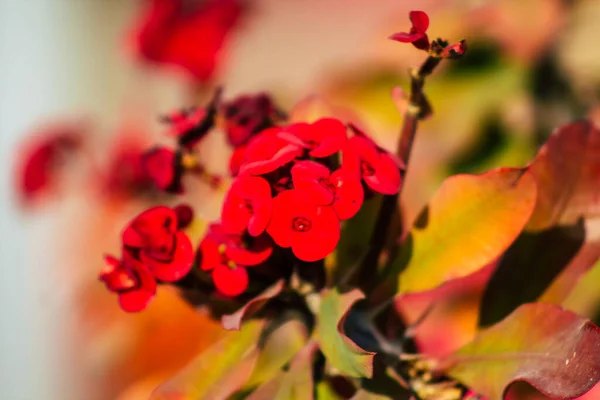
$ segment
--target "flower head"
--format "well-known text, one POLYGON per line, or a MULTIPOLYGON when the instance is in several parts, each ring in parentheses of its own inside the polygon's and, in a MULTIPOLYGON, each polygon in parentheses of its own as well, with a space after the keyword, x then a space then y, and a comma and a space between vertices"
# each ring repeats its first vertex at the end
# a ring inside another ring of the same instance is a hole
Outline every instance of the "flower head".
POLYGON ((211 78, 217 65, 221 50, 229 33, 237 24, 243 12, 241 4, 236 0, 209 0, 196 3, 182 0, 149 0, 147 9, 138 23, 133 36, 133 50, 138 57, 149 62, 177 66, 189 73, 192 77, 200 81, 205 81, 211 78))
POLYGON ((345 125, 339 120, 332 118, 323 118, 311 124, 303 123, 298 123, 290 125, 282 129, 282 131, 277 135, 291 143, 308 150, 308 154, 312 157, 319 158, 327 157, 339 151, 342 147, 347 138, 345 125))
POLYGON ((232 153, 230 157, 229 165, 229 169, 231 176, 236 177, 239 173, 241 167, 244 162, 245 156, 245 152, 247 147, 246 145, 242 145, 235 148, 232 153))
POLYGON ((356 214, 362 205, 364 197, 364 193, 362 185, 357 176, 342 168, 337 170, 332 173, 328 168, 323 165, 313 161, 299 161, 293 166, 291 171, 294 188, 300 196, 304 196, 306 200, 317 205, 332 205, 340 220, 345 220, 350 218, 356 214))
POLYGON ((389 39, 406 43, 412 43, 417 48, 423 50, 429 50, 430 43, 426 32, 429 26, 429 17, 424 11, 410 11, 409 17, 412 23, 412 27, 408 33, 404 32, 395 33, 389 37, 389 39))
POLYGON ((248 142, 250 138, 259 132, 273 125, 277 115, 277 110, 270 97, 266 93, 262 93, 255 95, 247 95, 241 96, 223 105, 223 115, 228 140, 231 145, 236 148, 248 142))
POLYGON ((272 206, 271 189, 269 184, 264 178, 248 175, 243 175, 236 178, 229 191, 224 201, 221 218, 222 220, 222 227, 229 233, 236 233, 241 234, 247 229, 249 234, 253 236, 258 236, 265 230, 271 217, 272 206))
POLYGON ((183 191, 181 180, 183 174, 182 153, 178 151, 174 151, 165 147, 158 146, 147 151, 142 156, 142 165, 147 176, 153 181, 157 188, 168 192, 177 193, 183 191))
POLYGON ((245 291, 249 283, 248 273, 246 267, 255 266, 262 263, 268 259, 272 252, 272 243, 268 237, 264 235, 254 238, 249 246, 245 245, 241 235, 232 235, 225 232, 220 224, 212 224, 209 228, 207 234, 200 244, 200 268, 205 271, 212 271, 212 276, 215 286, 219 292, 228 296, 237 296, 245 291))
POLYGON ((301 147, 298 146, 278 137, 281 128, 277 127, 272 127, 263 131, 250 141, 244 153, 244 161, 241 166, 239 172, 254 175, 262 175, 273 171, 289 163, 296 158, 301 156, 303 152, 301 147))
POLYGON ((131 312, 137 312, 143 310, 149 303, 156 293, 156 282, 150 271, 138 261, 126 254, 121 260, 111 256, 105 256, 105 265, 99 274, 99 279, 104 282, 108 290, 118 294, 119 298, 119 304, 124 311, 131 312))
POLYGON ((363 136, 355 136, 348 140, 343 151, 343 157, 342 168, 362 178, 369 188, 376 192, 389 195, 397 193, 401 183, 401 178, 399 161, 384 150, 376 146, 373 141, 363 136))
POLYGON ((283 248, 291 248, 295 256, 304 261, 314 261, 322 259, 334 251, 340 237, 340 221, 333 207, 317 205, 306 201, 305 197, 297 190, 286 190, 277 195, 273 201, 273 215, 267 231, 276 243, 283 248))
POLYGON ((159 206, 147 210, 132 220, 123 232, 122 237, 124 247, 133 254, 148 268, 156 278, 168 282, 178 281, 190 271, 194 257, 194 252, 190 240, 184 232, 178 231, 178 217, 176 212, 169 207, 159 206))

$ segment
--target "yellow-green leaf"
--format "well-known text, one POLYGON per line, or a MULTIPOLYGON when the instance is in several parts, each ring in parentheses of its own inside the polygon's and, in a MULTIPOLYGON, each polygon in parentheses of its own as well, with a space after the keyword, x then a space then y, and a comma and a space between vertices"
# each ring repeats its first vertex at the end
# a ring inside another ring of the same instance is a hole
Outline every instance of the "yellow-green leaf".
POLYGON ((170 399, 185 400, 212 399, 216 400, 226 399, 246 382, 252 372, 258 356, 258 346, 260 337, 263 331, 264 321, 253 320, 244 325, 241 331, 228 332, 221 340, 203 352, 185 368, 172 378, 157 388, 151 396, 151 400, 163 400, 170 399))
POLYGON ((360 290, 356 289, 348 293, 340 294, 337 288, 324 290, 320 300, 320 309, 317 318, 318 339, 322 350, 331 365, 346 375, 353 377, 371 377, 373 372, 373 359, 374 353, 368 352, 360 348, 349 338, 344 334, 343 327, 346 316, 353 304, 365 297, 360 290))
POLYGON ((481 269, 502 254, 521 232, 532 213, 536 197, 536 186, 533 177, 527 170, 521 169, 503 168, 479 175, 456 175, 446 180, 416 221, 393 266, 393 272, 397 273, 401 271, 398 281, 398 291, 400 294, 432 290, 448 281, 469 275, 481 269))

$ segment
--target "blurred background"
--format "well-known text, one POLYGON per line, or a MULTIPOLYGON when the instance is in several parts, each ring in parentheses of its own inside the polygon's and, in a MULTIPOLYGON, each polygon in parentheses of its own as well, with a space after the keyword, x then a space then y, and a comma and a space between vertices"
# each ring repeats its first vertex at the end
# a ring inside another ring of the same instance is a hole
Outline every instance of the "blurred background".
MULTIPOLYGON (((189 52, 186 35, 203 43, 191 48, 208 54, 192 61, 160 55, 160 39, 142 35, 166 0, 0 0, 0 329, 0 398, 12 400, 49 399, 145 399, 152 389, 220 335, 220 327, 192 309, 166 288, 143 314, 126 315, 96 278, 104 253, 118 249, 120 228, 133 215, 162 199, 131 189, 137 154, 166 133, 157 117, 207 98, 216 85, 224 85, 226 98, 266 90, 284 110, 315 93, 334 106, 346 108, 386 147, 394 149, 401 120, 402 98, 391 96, 393 86, 406 87, 408 68, 417 66, 425 56, 412 47, 387 40, 391 33, 409 30, 408 10, 424 9, 431 17, 430 38, 441 36, 453 42, 466 37, 470 48, 460 63, 449 63, 426 85, 435 113, 419 133, 407 182, 405 205, 410 220, 447 175, 462 172, 478 172, 499 166, 523 166, 556 126, 576 118, 600 116, 595 107, 599 93, 600 53, 596 49, 600 3, 595 0, 417 0, 245 0, 230 21, 214 26, 211 18, 197 20, 206 30, 183 29, 175 47, 189 52), (76 143, 60 147, 61 153, 74 153, 40 172, 28 170, 35 157, 42 157, 53 138, 76 137, 76 143), (34 174, 37 182, 27 183, 27 174, 34 174), (202 63, 200 70, 190 69, 192 63, 202 63)), ((442 341, 432 328, 419 333, 424 350, 440 355, 467 341, 476 327, 476 308, 485 271, 468 282, 474 289, 456 298, 449 287, 444 291, 448 305, 437 311, 448 332, 442 341)), ((219 134, 204 145, 207 159, 216 171, 227 171, 228 153, 219 134)), ((205 189, 192 198, 207 220, 217 218, 220 202, 205 189)), ((211 1, 185 0, 188 11, 211 1)))

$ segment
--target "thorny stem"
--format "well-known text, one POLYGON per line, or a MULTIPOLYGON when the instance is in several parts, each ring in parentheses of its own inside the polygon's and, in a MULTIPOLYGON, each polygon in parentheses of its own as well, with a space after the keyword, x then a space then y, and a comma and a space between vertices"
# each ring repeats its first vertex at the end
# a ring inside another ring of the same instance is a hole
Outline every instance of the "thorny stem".
MULTIPOLYGON (((376 265, 388 237, 391 223, 399 218, 400 214, 398 204, 398 200, 403 188, 412 148, 419 121, 431 114, 431 107, 423 92, 425 78, 430 75, 443 58, 430 55, 418 70, 411 70, 411 88, 408 107, 405 113, 399 141, 397 146, 396 153, 405 168, 401 170, 402 182, 397 194, 384 197, 376 221, 370 241, 370 249, 361 266, 359 274, 359 281, 365 285, 372 285, 372 268, 376 265)), ((402 226, 397 236, 402 237, 402 226)))

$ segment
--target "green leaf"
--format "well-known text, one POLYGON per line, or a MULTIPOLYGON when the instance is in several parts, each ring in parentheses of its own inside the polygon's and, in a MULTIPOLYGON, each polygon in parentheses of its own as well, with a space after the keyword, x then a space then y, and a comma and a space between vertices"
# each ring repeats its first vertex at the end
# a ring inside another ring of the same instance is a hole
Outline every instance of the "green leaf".
POLYGON ((503 253, 519 234, 527 222, 532 212, 536 196, 536 187, 532 175, 524 169, 503 168, 479 175, 456 175, 446 180, 416 221, 398 256, 393 262, 392 273, 400 273, 397 284, 397 289, 400 294, 425 291, 436 288, 448 281, 469 275, 484 267, 503 253))
POLYGON ((521 306, 505 319, 497 324, 480 332, 473 341, 452 354, 442 359, 438 365, 440 371, 457 380, 491 400, 502 399, 508 386, 515 382, 524 381, 531 385, 550 398, 569 399, 581 396, 595 385, 600 379, 600 329, 587 320, 557 306, 543 303, 534 303, 521 306))
POLYGON ((320 309, 317 318, 318 339, 321 349, 332 366, 348 376, 355 377, 371 377, 373 372, 373 353, 365 351, 359 347, 346 336, 343 331, 344 320, 352 305, 366 296, 358 289, 340 295, 337 288, 323 290, 320 302, 320 309))
POLYGON ((279 373, 282 367, 286 364, 301 350, 308 340, 308 328, 304 322, 297 318, 293 318, 284 322, 280 325, 276 327, 269 333, 261 350, 253 372, 244 387, 248 389, 252 388, 272 378, 279 373))
POLYGON ((277 282, 266 289, 264 291, 244 305, 241 309, 232 314, 222 316, 222 324, 225 329, 230 330, 239 330, 244 318, 252 315, 257 312, 271 299, 277 296, 282 290, 284 286, 284 279, 277 281, 277 282))
POLYGON ((538 153, 530 168, 538 185, 538 195, 535 210, 528 224, 527 229, 536 231, 557 225, 574 224, 580 217, 600 216, 600 186, 598 182, 598 172, 600 168, 600 132, 590 122, 582 121, 563 126, 556 130, 538 153))
POLYGON ((211 399, 225 399, 241 387, 250 376, 258 357, 258 344, 265 325, 263 321, 254 320, 246 323, 240 332, 229 332, 218 342, 203 352, 185 368, 172 378, 160 386, 153 392, 151 399, 161 400, 170 399, 184 400, 211 399))
POLYGON ((274 400, 310 400, 314 398, 313 394, 314 388, 312 367, 314 356, 318 348, 315 342, 311 342, 306 345, 296 356, 292 362, 288 371, 280 371, 273 379, 256 389, 246 400, 261 400, 265 399, 274 400))

